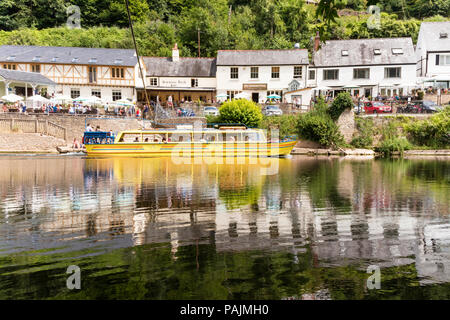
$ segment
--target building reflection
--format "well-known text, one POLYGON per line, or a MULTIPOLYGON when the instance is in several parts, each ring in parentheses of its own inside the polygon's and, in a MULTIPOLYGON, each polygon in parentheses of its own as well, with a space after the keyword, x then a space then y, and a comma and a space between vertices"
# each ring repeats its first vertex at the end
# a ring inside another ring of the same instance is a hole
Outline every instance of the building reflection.
POLYGON ((448 185, 444 185, 449 165, 441 164, 443 184, 431 190, 425 180, 417 180, 416 169, 423 173, 425 164, 419 163, 420 171, 412 161, 394 167, 381 161, 334 160, 298 157, 291 159, 276 159, 278 171, 272 173, 273 163, 231 163, 217 164, 208 162, 174 164, 171 159, 116 158, 112 159, 38 159, 27 161, 21 159, 3 160, 3 169, 0 173, 0 231, 5 231, 0 239, 2 249, 13 241, 14 247, 33 248, 37 246, 61 246, 61 242, 82 246, 81 238, 116 248, 157 243, 169 244, 174 260, 180 246, 191 244, 214 244, 217 251, 268 250, 274 251, 285 250, 294 254, 312 250, 315 266, 333 266, 358 262, 388 266, 414 264, 423 282, 450 281, 450 231, 448 185))

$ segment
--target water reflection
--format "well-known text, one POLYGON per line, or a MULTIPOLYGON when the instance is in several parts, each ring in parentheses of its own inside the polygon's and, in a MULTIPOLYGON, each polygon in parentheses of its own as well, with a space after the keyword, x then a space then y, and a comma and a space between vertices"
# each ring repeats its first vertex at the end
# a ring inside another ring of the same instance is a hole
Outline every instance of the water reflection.
MULTIPOLYGON (((443 284, 447 287, 450 282, 450 219, 449 215, 450 171, 449 161, 407 160, 360 161, 356 160, 297 157, 290 159, 272 159, 259 164, 240 160, 235 163, 216 164, 207 161, 189 164, 175 164, 169 159, 122 158, 118 159, 87 159, 66 157, 20 158, 2 157, 0 162, 0 273, 6 282, 0 281, 0 293, 13 292, 19 297, 25 296, 10 288, 10 283, 23 274, 32 273, 35 268, 47 278, 63 266, 65 260, 75 260, 95 267, 90 275, 98 288, 108 269, 120 268, 111 274, 129 280, 134 268, 140 268, 139 274, 153 272, 151 276, 160 281, 171 278, 161 270, 146 265, 151 261, 176 273, 182 265, 189 276, 205 267, 204 276, 213 278, 203 284, 216 286, 214 295, 192 287, 189 298, 282 298, 290 294, 321 292, 335 299, 341 299, 351 270, 359 274, 351 290, 362 290, 364 271, 369 264, 378 264, 398 282, 394 284, 384 283, 398 294, 401 273, 411 275, 401 286, 443 284), (340 285, 325 284, 321 277, 326 273, 340 285), (236 273, 230 278, 223 278, 210 270, 236 273), (134 260, 139 252, 151 255, 146 259, 134 260), (241 274, 243 264, 252 265, 246 274, 241 274), (285 291, 270 292, 274 286, 281 286, 285 291), (279 281, 267 280, 271 275, 279 275, 279 281), (243 292, 242 285, 254 288, 243 292), (241 283, 238 289, 232 281, 241 283)), ((167 290, 157 295, 150 293, 141 298, 163 298, 180 297, 174 290, 171 296, 167 290)), ((34 294, 49 283, 38 283, 29 293, 34 294)), ((376 294, 365 291, 355 298, 369 297, 376 294)), ((98 292, 84 292, 86 298, 98 296, 98 292)))

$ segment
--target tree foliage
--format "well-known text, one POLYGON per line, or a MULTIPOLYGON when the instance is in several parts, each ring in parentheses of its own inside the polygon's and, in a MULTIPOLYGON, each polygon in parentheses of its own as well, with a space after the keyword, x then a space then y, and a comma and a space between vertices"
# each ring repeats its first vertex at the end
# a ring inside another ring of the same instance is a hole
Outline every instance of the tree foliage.
POLYGON ((342 113, 347 109, 351 109, 353 106, 353 102, 351 96, 348 92, 342 92, 335 98, 327 111, 328 113, 334 121, 337 121, 342 113))
MULTIPOLYGON (((320 30, 322 40, 337 39, 390 37, 411 36, 416 41, 422 17, 434 21, 449 20, 449 0, 406 0, 406 10, 398 8, 398 1, 388 0, 370 1, 362 0, 322 0, 319 6, 308 5, 302 0, 129 0, 131 13, 135 28, 138 45, 142 54, 150 56, 169 56, 175 41, 179 44, 182 56, 198 56, 198 36, 200 30, 200 56, 215 56, 218 49, 282 49, 293 48, 295 43, 299 43, 301 47, 311 49, 312 45, 311 39, 320 30), (367 6, 378 3, 384 11, 381 16, 381 27, 377 29, 368 29, 367 22, 370 16, 366 12, 367 6), (345 15, 340 11, 346 8, 363 11, 345 15)), ((0 44, 32 44, 70 46, 78 46, 116 48, 132 48, 128 27, 128 19, 124 0, 71 0, 70 3, 63 0, 1 0, 0 5, 0 44), (76 5, 80 7, 82 29, 72 30, 65 28, 68 15, 65 11, 69 5, 76 5)))
POLYGON ((239 99, 226 102, 220 107, 219 112, 219 121, 223 123, 245 124, 250 127, 259 127, 262 121, 263 117, 260 107, 255 103, 251 101, 244 99, 239 99))
POLYGON ((305 114, 299 116, 298 120, 297 129, 298 137, 315 142, 327 147, 332 147, 334 148, 342 146, 345 142, 343 137, 337 125, 330 116, 327 111, 328 108, 323 100, 316 103, 313 110, 305 114))

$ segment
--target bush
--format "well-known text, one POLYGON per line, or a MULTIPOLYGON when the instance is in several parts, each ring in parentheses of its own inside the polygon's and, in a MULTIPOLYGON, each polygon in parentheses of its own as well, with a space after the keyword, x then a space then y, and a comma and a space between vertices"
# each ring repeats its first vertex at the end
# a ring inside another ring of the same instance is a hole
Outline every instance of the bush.
POLYGON ((349 93, 347 92, 343 92, 339 94, 328 109, 328 112, 333 120, 335 121, 339 119, 340 115, 347 109, 349 109, 353 108, 353 102, 351 97, 349 93))
POLYGON ((283 139, 297 134, 297 124, 298 120, 296 116, 292 115, 281 115, 283 116, 271 117, 263 117, 261 128, 263 129, 270 130, 270 128, 276 127, 279 131, 280 139, 283 139))
POLYGON ((326 106, 323 101, 319 101, 315 106, 313 111, 307 113, 299 116, 297 124, 297 132, 299 137, 319 143, 324 146, 331 147, 338 147, 345 144, 344 139, 340 132, 338 127, 326 111, 326 106))
POLYGON ((377 146, 376 151, 383 153, 386 156, 388 156, 394 152, 398 152, 402 153, 406 150, 410 150, 411 149, 411 145, 408 140, 404 137, 394 137, 382 141, 378 147, 377 146))
POLYGON ((243 99, 238 99, 240 100, 235 100, 226 102, 220 107, 219 111, 220 115, 218 120, 223 123, 231 123, 244 124, 250 127, 260 127, 263 117, 260 107, 254 102, 243 99))
POLYGON ((423 91, 419 91, 417 92, 418 98, 418 100, 423 100, 424 96, 424 92, 423 91))
POLYGON ((354 137, 352 141, 351 140, 351 145, 357 148, 368 148, 372 147, 373 141, 373 137, 375 133, 373 120, 372 119, 362 118, 356 118, 356 126, 358 130, 359 134, 358 136, 354 137))
POLYGON ((420 146, 426 146, 434 148, 450 148, 450 108, 446 108, 445 110, 433 116, 426 120, 414 122, 406 125, 404 129, 411 141, 420 146))

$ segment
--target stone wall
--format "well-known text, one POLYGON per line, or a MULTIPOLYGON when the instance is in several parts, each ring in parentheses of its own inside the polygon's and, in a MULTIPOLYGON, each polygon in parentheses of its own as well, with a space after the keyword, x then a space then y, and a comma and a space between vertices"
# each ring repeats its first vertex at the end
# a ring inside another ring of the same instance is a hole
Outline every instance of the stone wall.
POLYGON ((437 95, 433 95, 425 94, 424 96, 424 100, 429 100, 438 103, 438 102, 443 105, 445 105, 450 104, 450 94, 445 94, 441 95, 440 100, 441 101, 438 101, 438 97, 437 95))
POLYGON ((342 113, 337 122, 337 124, 346 142, 349 143, 352 141, 353 135, 356 130, 355 120, 354 115, 354 113, 352 109, 347 109, 342 113))
MULTIPOLYGON (((67 141, 70 145, 75 138, 81 141, 87 122, 93 127, 100 126, 100 130, 107 131, 111 130, 115 133, 126 130, 138 130, 143 128, 143 124, 147 128, 151 128, 151 124, 149 120, 145 120, 145 121, 134 118, 110 117, 98 117, 78 115, 74 116, 66 115, 46 115, 42 114, 32 115, 26 115, 18 113, 0 113, 0 118, 30 119, 47 120, 52 122, 67 129, 67 141)), ((206 124, 206 118, 185 118, 163 119, 158 119, 158 123, 170 125, 193 124, 197 122, 202 124, 206 124)))

